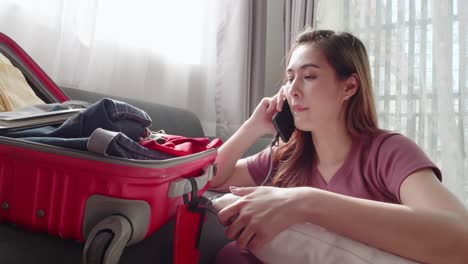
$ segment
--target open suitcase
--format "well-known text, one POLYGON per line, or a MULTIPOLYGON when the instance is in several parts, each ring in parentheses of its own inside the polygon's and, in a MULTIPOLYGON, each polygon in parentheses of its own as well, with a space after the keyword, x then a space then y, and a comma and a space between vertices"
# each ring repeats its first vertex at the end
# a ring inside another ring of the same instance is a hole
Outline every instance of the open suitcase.
MULTIPOLYGON (((182 197, 194 199, 196 194, 200 195, 207 189, 209 181, 213 176, 217 150, 213 149, 187 156, 155 161, 133 160, 104 156, 93 153, 68 149, 0 136, 0 222, 6 221, 34 231, 45 231, 54 236, 86 242, 82 263, 117 263, 125 246, 139 242, 157 230, 175 215, 178 206, 184 203, 182 197)), ((31 86, 45 102, 62 102, 69 99, 60 89, 15 42, 0 32, 0 52, 8 58, 17 68, 21 70, 31 86)))

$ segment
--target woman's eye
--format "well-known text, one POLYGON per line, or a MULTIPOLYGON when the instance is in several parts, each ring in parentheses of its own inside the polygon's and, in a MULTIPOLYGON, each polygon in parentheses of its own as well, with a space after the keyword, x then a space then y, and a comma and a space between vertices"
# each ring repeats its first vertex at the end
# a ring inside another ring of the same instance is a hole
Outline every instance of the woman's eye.
POLYGON ((307 75, 303 78, 308 79, 314 79, 317 77, 314 75, 307 75))
POLYGON ((293 83, 291 82, 295 79, 293 78, 288 77, 287 80, 288 83, 293 83))

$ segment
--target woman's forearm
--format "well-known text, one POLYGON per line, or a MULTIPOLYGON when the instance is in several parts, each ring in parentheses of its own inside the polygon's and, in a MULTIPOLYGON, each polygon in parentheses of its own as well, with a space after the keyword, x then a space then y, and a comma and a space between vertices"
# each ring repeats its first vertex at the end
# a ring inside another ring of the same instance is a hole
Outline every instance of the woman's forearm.
POLYGON ((401 256, 425 263, 468 263, 467 257, 468 247, 468 222, 466 216, 461 216, 451 212, 443 212, 420 209, 414 209, 407 206, 386 203, 356 198, 319 190, 311 189, 309 199, 304 199, 302 209, 308 221, 348 237, 401 256))
POLYGON ((257 133, 255 129, 254 124, 250 124, 247 120, 235 133, 235 134, 228 139, 220 148, 218 151, 218 155, 216 161, 217 167, 217 171, 215 176, 211 182, 211 187, 216 188, 222 185, 233 173, 234 168, 237 162, 248 149, 262 134, 257 133))

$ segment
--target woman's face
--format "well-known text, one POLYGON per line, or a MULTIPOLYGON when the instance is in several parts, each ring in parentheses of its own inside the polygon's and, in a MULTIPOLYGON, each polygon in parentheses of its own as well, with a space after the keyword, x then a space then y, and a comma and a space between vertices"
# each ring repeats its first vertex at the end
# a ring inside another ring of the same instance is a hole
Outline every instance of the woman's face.
POLYGON ((288 65, 286 71, 287 82, 286 87, 286 96, 291 107, 296 127, 301 130, 306 131, 314 131, 318 128, 326 127, 344 116, 344 93, 345 81, 338 79, 335 71, 328 62, 322 51, 313 44, 302 44, 296 48, 291 57, 288 65))

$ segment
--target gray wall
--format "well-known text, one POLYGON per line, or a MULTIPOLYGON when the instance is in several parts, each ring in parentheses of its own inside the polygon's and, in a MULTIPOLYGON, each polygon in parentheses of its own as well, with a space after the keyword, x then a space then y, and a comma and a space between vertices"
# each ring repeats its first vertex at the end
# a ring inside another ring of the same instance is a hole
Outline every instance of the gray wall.
POLYGON ((283 65, 284 61, 284 35, 283 6, 284 5, 283 0, 268 0, 267 5, 267 26, 266 45, 265 78, 264 96, 271 96, 275 94, 281 86, 281 81, 284 75, 283 65))

